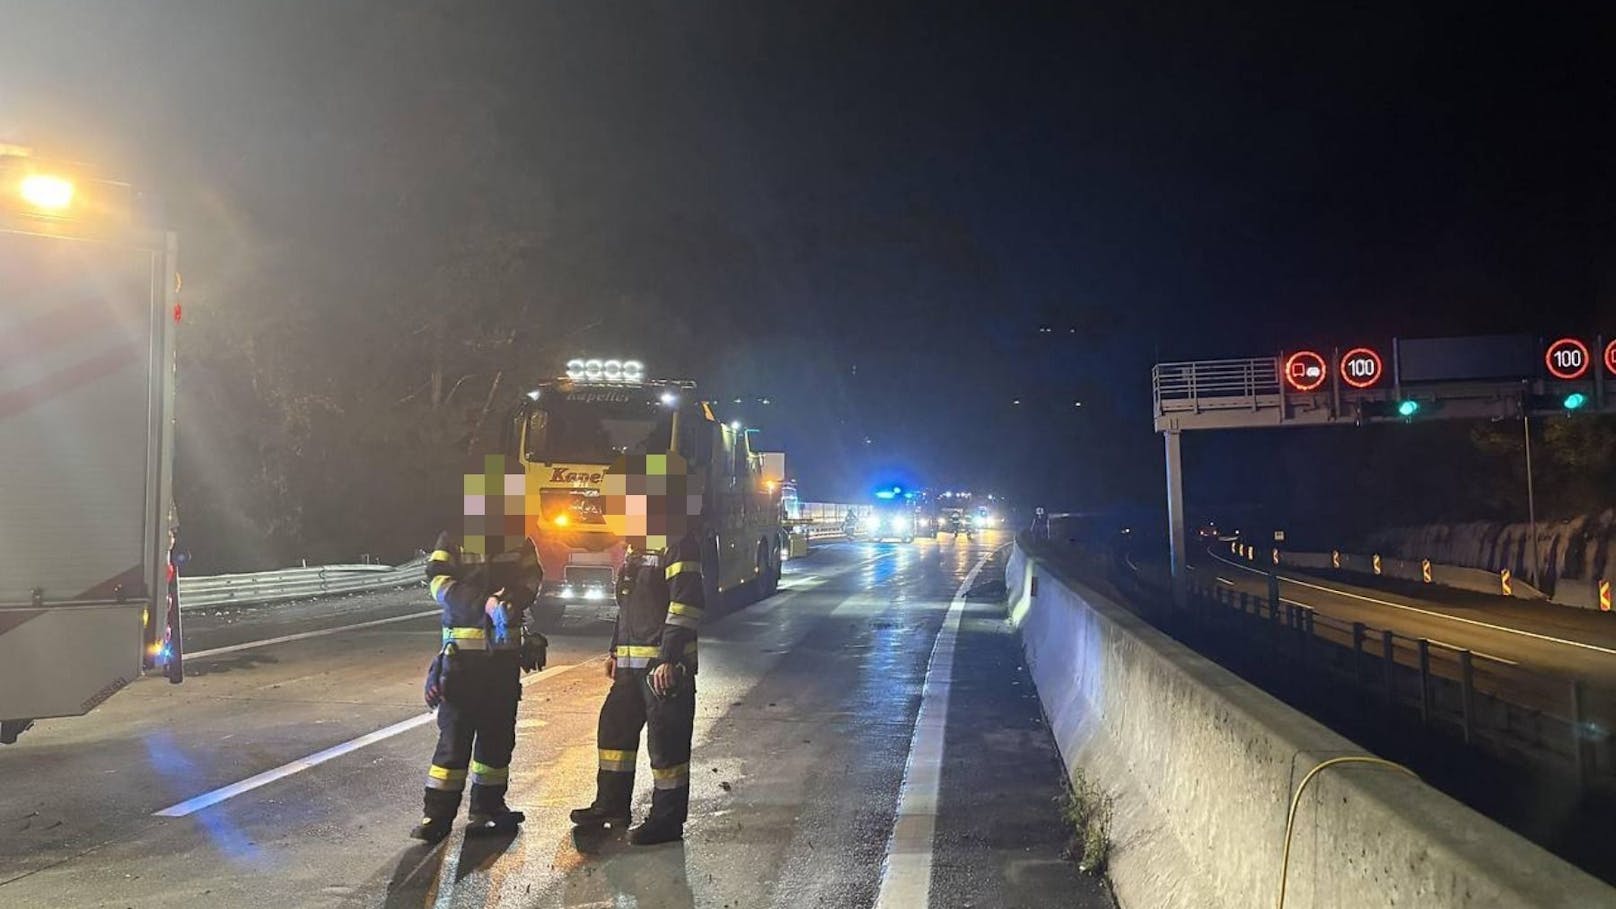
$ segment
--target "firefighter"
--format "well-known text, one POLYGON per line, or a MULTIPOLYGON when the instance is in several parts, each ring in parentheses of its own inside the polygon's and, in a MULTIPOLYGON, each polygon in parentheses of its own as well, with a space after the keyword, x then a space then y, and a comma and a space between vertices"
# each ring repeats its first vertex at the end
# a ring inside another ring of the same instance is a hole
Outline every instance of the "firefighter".
POLYGON ((425 569, 433 598, 442 606, 442 647, 429 668, 425 689, 426 706, 437 710, 440 735, 426 782, 423 817, 410 836, 429 842, 438 842, 448 835, 468 781, 471 789, 467 834, 511 832, 526 819, 523 813, 509 809, 505 800, 521 689, 520 673, 543 668, 546 643, 542 635, 524 633, 524 617, 542 581, 542 571, 530 540, 514 551, 471 566, 463 565, 459 548, 442 533, 425 569))
POLYGON ((682 839, 689 801, 690 760, 694 719, 697 631, 705 604, 700 546, 693 530, 662 550, 632 549, 619 576, 617 592, 619 612, 605 671, 613 681, 599 716, 597 794, 592 805, 572 811, 570 820, 579 827, 628 826, 641 728, 647 728, 646 741, 654 784, 650 812, 642 824, 628 831, 630 843, 652 845, 682 839))

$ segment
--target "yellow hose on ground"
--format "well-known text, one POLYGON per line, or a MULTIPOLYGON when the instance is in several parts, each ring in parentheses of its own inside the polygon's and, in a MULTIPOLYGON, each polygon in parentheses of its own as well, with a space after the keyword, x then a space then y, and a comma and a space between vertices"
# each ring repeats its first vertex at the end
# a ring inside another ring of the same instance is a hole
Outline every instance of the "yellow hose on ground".
POLYGON ((1320 772, 1332 766, 1349 763, 1361 763, 1384 766, 1401 771, 1418 780, 1418 775, 1407 767, 1392 761, 1377 757, 1365 755, 1356 755, 1331 758, 1320 763, 1313 768, 1304 776, 1292 798, 1287 816, 1277 909, 1284 909, 1289 859, 1294 821, 1303 792, 1310 781, 1320 772))

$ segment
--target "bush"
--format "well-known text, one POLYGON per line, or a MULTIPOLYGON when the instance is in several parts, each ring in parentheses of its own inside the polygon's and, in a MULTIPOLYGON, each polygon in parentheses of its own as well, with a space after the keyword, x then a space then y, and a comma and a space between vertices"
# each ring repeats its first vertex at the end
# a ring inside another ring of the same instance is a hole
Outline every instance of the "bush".
POLYGON ((1062 817, 1073 833, 1065 851, 1067 858, 1077 862, 1080 870, 1088 874, 1099 875, 1104 873, 1111 847, 1110 829, 1114 811, 1112 798, 1088 779, 1081 768, 1075 768, 1070 780, 1064 781, 1064 793, 1060 800, 1062 817))

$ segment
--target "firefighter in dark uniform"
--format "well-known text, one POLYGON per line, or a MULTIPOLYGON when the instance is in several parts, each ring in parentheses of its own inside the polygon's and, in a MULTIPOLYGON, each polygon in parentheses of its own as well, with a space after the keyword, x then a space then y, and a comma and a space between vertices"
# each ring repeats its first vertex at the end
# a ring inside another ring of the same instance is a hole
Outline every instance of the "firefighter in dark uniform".
POLYGON ((619 611, 606 671, 613 682, 599 716, 597 794, 593 805, 572 811, 571 822, 581 827, 628 825, 641 729, 645 728, 654 788, 650 810, 644 822, 628 832, 632 844, 650 845, 682 839, 688 808, 697 662, 697 631, 705 605, 700 547, 692 531, 660 551, 631 551, 620 574, 617 595, 619 611))
POLYGON ((426 782, 423 817, 410 836, 432 843, 448 835, 468 781, 471 789, 467 834, 513 831, 526 817, 505 804, 523 672, 543 668, 545 644, 543 636, 524 632, 524 618, 542 581, 542 570, 530 540, 520 548, 473 565, 463 565, 460 550, 442 533, 425 569, 433 597, 442 607, 442 647, 428 671, 425 694, 428 707, 437 709, 440 735, 426 782))

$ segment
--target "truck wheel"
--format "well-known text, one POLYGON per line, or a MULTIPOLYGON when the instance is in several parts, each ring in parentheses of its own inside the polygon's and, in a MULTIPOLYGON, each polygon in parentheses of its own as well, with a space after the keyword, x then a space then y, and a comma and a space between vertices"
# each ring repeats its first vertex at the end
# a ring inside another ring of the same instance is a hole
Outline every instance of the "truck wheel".
POLYGON ((717 616, 723 612, 724 596, 718 589, 719 567, 717 541, 715 537, 702 544, 702 573, 705 610, 708 615, 717 616))
POLYGON ((765 598, 774 595, 778 590, 782 572, 782 564, 777 544, 760 544, 763 548, 764 563, 760 577, 761 587, 761 597, 765 598))

